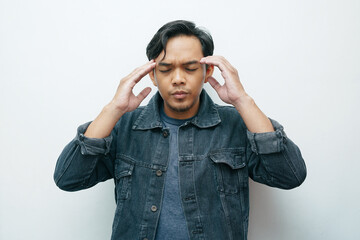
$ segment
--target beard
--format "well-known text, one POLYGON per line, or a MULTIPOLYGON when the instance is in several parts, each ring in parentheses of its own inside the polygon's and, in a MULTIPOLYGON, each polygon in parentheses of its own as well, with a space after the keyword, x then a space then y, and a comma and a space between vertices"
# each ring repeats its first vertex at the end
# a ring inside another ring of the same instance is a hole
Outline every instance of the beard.
POLYGON ((194 105, 198 102, 199 98, 195 98, 197 99, 193 99, 195 100, 189 104, 186 105, 186 103, 180 104, 178 106, 174 106, 167 102, 165 102, 166 106, 170 109, 175 112, 182 113, 189 111, 194 105))
POLYGON ((164 101, 164 109, 167 114, 171 117, 175 118, 184 119, 192 117, 197 111, 199 106, 200 98, 200 93, 194 96, 194 92, 190 89, 181 87, 180 88, 174 89, 165 93, 166 97, 164 98, 160 91, 160 94, 162 97, 164 101), (183 92, 189 95, 184 98, 178 98, 174 96, 172 96, 178 92, 183 92), (175 116, 171 116, 171 113, 175 114, 175 116), (167 110, 170 112, 166 112, 167 110))

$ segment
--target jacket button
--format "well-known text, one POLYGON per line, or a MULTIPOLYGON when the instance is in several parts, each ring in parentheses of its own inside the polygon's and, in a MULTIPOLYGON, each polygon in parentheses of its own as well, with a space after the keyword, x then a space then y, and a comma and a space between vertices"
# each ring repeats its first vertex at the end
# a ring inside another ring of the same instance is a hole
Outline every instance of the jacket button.
POLYGON ((163 137, 166 138, 170 135, 169 134, 168 130, 164 130, 162 133, 163 137))
POLYGON ((82 133, 80 135, 79 133, 79 138, 82 142, 83 141, 85 137, 83 133, 82 133))
POLYGON ((157 207, 154 205, 151 206, 151 211, 154 212, 158 211, 157 210, 157 207))
POLYGON ((162 170, 158 170, 157 169, 156 174, 158 177, 162 176, 163 173, 162 170))

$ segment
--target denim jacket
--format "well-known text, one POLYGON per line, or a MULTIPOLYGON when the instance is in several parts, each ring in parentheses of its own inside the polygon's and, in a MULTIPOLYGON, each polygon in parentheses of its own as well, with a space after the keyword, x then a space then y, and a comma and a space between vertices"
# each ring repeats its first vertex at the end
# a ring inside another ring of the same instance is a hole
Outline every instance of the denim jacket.
MULTIPOLYGON (((200 107, 197 115, 179 128, 178 136, 179 160, 179 182, 182 204, 188 228, 190 239, 231 239, 235 240, 247 239, 249 208, 249 177, 258 182, 277 188, 290 189, 299 186, 306 178, 306 168, 299 149, 285 134, 282 125, 271 119, 275 131, 267 133, 252 133, 248 131, 240 115, 234 107, 215 105, 204 89, 200 96, 200 107)), ((83 135, 89 123, 79 126, 77 136, 65 147, 56 164, 54 179, 59 188, 68 191, 74 191, 89 188, 102 181, 113 178, 115 182, 116 211, 112 231, 112 239, 147 240, 154 239, 161 208, 164 185, 164 179, 167 169, 169 153, 169 130, 164 127, 160 119, 159 108, 161 98, 158 92, 145 107, 141 107, 122 116, 114 128, 110 136, 102 139, 87 138, 83 135)))

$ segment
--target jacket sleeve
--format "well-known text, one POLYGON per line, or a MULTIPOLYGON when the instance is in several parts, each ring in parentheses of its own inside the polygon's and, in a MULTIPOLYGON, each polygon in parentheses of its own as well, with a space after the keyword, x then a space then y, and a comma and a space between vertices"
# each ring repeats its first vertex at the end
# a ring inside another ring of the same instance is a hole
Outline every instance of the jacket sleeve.
POLYGON ((75 191, 85 189, 94 186, 99 182, 104 181, 113 177, 113 163, 111 149, 113 149, 114 143, 113 139, 116 139, 115 129, 113 130, 110 136, 101 139, 89 138, 85 137, 84 133, 91 122, 78 126, 76 137, 64 148, 57 161, 54 174, 54 181, 59 188, 66 191, 75 191))
POLYGON ((294 188, 302 184, 306 177, 306 167, 299 148, 286 135, 281 125, 274 120, 270 119, 275 131, 266 133, 254 133, 247 131, 248 145, 247 150, 247 154, 249 175, 253 180, 273 187, 277 187, 283 189, 289 189, 294 188))

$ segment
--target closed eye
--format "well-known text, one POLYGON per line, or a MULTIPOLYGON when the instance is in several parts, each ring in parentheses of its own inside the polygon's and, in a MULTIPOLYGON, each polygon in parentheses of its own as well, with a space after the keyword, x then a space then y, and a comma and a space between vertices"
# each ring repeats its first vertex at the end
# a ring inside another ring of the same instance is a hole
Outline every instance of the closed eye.
POLYGON ((188 71, 189 71, 193 72, 197 70, 198 68, 193 69, 187 68, 185 69, 188 71))
POLYGON ((170 71, 172 69, 169 69, 165 70, 158 70, 162 73, 166 73, 170 71))

